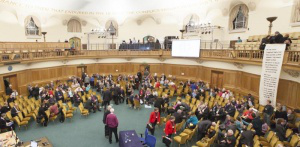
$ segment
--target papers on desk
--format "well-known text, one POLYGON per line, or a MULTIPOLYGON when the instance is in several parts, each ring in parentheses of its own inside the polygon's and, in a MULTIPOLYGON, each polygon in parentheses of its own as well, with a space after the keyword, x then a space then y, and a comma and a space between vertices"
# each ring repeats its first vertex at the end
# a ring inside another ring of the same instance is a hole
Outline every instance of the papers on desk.
POLYGON ((152 108, 151 105, 145 105, 145 108, 152 108))
POLYGON ((30 147, 38 147, 38 143, 34 141, 31 141, 30 147))

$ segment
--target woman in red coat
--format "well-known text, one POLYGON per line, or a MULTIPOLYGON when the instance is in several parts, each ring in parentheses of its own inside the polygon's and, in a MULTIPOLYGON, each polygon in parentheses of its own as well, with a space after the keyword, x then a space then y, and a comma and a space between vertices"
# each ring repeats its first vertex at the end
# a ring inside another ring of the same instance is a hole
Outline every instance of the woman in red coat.
POLYGON ((165 128, 165 132, 166 136, 163 136, 163 144, 164 142, 166 146, 169 147, 172 141, 171 136, 172 138, 172 134, 176 134, 176 131, 175 118, 176 117, 172 116, 170 118, 166 123, 165 128))
POLYGON ((165 133, 168 138, 171 138, 172 134, 176 134, 176 129, 175 124, 176 126, 175 122, 175 118, 176 117, 172 116, 171 115, 170 120, 167 121, 165 127, 165 133))
POLYGON ((160 120, 160 115, 159 110, 158 108, 154 108, 154 110, 155 111, 151 112, 148 124, 149 128, 149 132, 150 131, 152 135, 154 135, 155 127, 156 124, 159 124, 160 120))

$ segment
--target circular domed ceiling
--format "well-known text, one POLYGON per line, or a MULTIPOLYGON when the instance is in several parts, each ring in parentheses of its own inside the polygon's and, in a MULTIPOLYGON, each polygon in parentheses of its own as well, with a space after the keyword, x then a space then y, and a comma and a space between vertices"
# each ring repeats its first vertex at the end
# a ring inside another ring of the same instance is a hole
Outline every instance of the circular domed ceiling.
POLYGON ((17 4, 18 5, 24 5, 32 7, 36 7, 43 8, 61 10, 80 11, 89 12, 131 12, 142 11, 162 9, 169 9, 188 6, 198 4, 203 4, 213 0, 7 0, 9 1, 17 4))

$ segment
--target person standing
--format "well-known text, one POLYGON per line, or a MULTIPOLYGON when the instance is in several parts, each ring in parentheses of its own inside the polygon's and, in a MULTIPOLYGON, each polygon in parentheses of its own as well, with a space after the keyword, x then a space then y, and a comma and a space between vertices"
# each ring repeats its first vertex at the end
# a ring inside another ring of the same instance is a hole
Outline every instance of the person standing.
POLYGON ((111 92, 110 92, 109 88, 107 89, 106 90, 103 94, 103 104, 105 110, 106 108, 107 107, 105 106, 110 105, 111 96, 111 92))
POLYGON ((156 124, 159 124, 160 120, 160 115, 159 110, 158 108, 154 108, 154 110, 155 111, 151 112, 148 125, 149 127, 149 131, 150 131, 153 136, 154 134, 156 124))
POLYGON ((109 137, 109 132, 108 127, 106 123, 106 119, 108 114, 110 114, 110 109, 112 108, 110 104, 109 106, 108 104, 107 109, 104 113, 103 118, 103 122, 105 125, 105 137, 109 137))
POLYGON ((174 115, 173 117, 172 115, 170 118, 166 123, 165 127, 165 131, 164 131, 166 135, 167 136, 163 136, 163 142, 167 145, 165 146, 169 147, 172 141, 172 139, 171 138, 173 134, 176 134, 175 119, 174 115))
POLYGON ((111 145, 112 141, 112 133, 114 133, 116 141, 117 142, 119 141, 118 138, 117 130, 118 126, 118 120, 115 114, 114 115, 114 110, 112 107, 110 110, 110 114, 107 115, 106 120, 106 125, 108 126, 109 134, 109 142, 111 145))
POLYGON ((271 124, 271 117, 274 111, 274 109, 272 105, 271 104, 271 100, 267 100, 267 105, 265 107, 263 113, 264 111, 264 120, 268 125, 269 127, 271 124))

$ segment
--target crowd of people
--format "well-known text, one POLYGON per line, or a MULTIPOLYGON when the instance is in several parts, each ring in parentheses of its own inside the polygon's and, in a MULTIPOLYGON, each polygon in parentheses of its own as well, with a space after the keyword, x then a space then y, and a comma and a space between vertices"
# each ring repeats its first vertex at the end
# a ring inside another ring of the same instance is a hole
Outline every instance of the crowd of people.
MULTIPOLYGON (((117 129, 119 124, 117 117, 111 105, 111 100, 116 105, 123 103, 131 104, 131 107, 135 107, 133 101, 136 100, 142 104, 151 105, 155 107, 150 116, 147 127, 151 134, 154 135, 156 125, 162 123, 161 116, 169 116, 165 123, 163 141, 168 147, 173 141, 172 137, 177 133, 176 125, 185 122, 184 128, 192 130, 197 128, 197 141, 217 136, 215 142, 216 146, 238 146, 236 132, 240 133, 239 146, 245 144, 252 147, 254 135, 262 136, 268 133, 269 130, 273 130, 281 141, 286 141, 290 139, 285 136, 285 133, 288 128, 292 129, 296 134, 300 128, 295 128, 294 124, 300 120, 295 115, 294 111, 278 103, 275 107, 268 100, 268 104, 258 111, 256 99, 250 93, 246 96, 242 97, 225 88, 211 87, 203 81, 180 81, 173 77, 168 77, 163 74, 159 77, 156 73, 152 75, 147 69, 144 73, 139 72, 134 75, 117 75, 119 76, 94 74, 90 75, 83 73, 81 77, 72 76, 65 82, 59 81, 51 82, 40 87, 37 85, 34 86, 28 85, 29 96, 41 101, 41 105, 38 112, 37 121, 40 120, 43 125, 47 127, 48 117, 45 111, 50 110, 50 116, 60 115, 60 121, 64 122, 62 108, 59 102, 71 102, 74 106, 78 106, 83 102, 84 108, 91 112, 101 111, 102 106, 104 109, 103 123, 105 124, 105 136, 109 137, 109 142, 112 143, 112 134, 113 132, 118 143, 117 129), (95 93, 91 92, 92 89, 96 90, 102 95, 103 101, 95 93), (175 94, 177 94, 176 101, 171 101, 175 94), (89 94, 86 100, 81 96, 89 94), (217 124, 219 130, 215 129, 217 124)), ((19 113, 23 113, 19 110, 17 103, 11 106, 7 104, 13 103, 18 95, 17 90, 12 90, 12 86, 10 84, 6 90, 6 95, 10 95, 6 103, 1 107, 0 129, 14 129, 14 123, 10 120, 5 119, 6 112, 10 111, 13 118, 19 113)))

